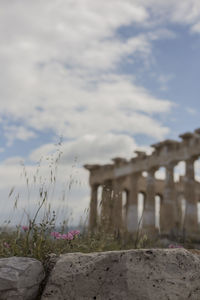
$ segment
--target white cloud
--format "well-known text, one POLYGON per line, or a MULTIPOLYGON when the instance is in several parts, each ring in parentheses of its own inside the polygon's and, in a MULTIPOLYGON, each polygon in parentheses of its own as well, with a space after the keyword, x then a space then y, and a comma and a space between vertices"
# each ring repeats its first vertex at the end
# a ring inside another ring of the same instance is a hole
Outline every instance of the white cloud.
MULTIPOLYGON (((51 144, 47 144, 40 147, 32 152, 29 157, 29 164, 21 165, 22 157, 12 157, 4 161, 0 166, 0 174, 2 179, 0 183, 1 193, 4 197, 5 201, 4 205, 4 209, 0 215, 0 219, 11 218, 16 222, 22 216, 24 207, 32 215, 38 206, 39 194, 39 187, 43 186, 47 188, 49 196, 49 201, 58 214, 60 219, 73 211, 73 223, 78 224, 80 217, 84 215, 84 210, 89 207, 90 193, 88 184, 89 176, 89 172, 82 167, 86 163, 111 163, 111 158, 118 156, 126 158, 130 158, 134 156, 134 150, 138 149, 134 139, 127 136, 121 135, 108 134, 103 136, 93 135, 86 135, 76 140, 69 142, 65 142, 60 146, 51 144), (18 209, 13 216, 13 208, 16 197, 19 193, 18 205, 18 209), (15 187, 12 196, 8 197, 11 187, 15 187), (56 160, 62 151, 61 160, 56 164, 56 160), (55 187, 51 181, 55 174, 55 187), (63 193, 65 190, 65 199, 63 203, 62 199, 63 193), (34 183, 34 175, 36 179, 36 183, 34 183), (57 171, 54 169, 57 165, 57 171)), ((139 148, 145 151, 145 147, 139 148)))
POLYGON ((198 31, 198 26, 200 19, 200 2, 197 0, 175 0, 177 1, 171 0, 166 1, 152 0, 141 0, 139 5, 141 5, 149 11, 149 17, 151 14, 150 23, 153 24, 162 24, 165 22, 176 24, 184 25, 188 25, 192 32, 193 31, 198 31))
POLYGON ((13 157, 10 157, 4 160, 2 163, 3 166, 11 166, 9 165, 14 166, 12 165, 19 167, 19 166, 23 161, 23 157, 17 156, 13 157))
MULTIPOLYGON (((151 55, 153 40, 163 38, 174 38, 174 33, 166 29, 166 18, 171 22, 187 23, 193 27, 198 25, 199 11, 198 1, 130 1, 114 1, 104 2, 100 4, 96 1, 36 1, 32 3, 22 0, 8 5, 5 1, 1 2, 1 17, 2 23, 1 32, 2 46, 0 50, 1 76, 1 97, 2 101, 1 113, 17 120, 21 120, 25 125, 38 129, 50 128, 54 130, 64 131, 71 136, 80 135, 80 130, 74 128, 72 119, 83 118, 84 127, 90 134, 90 127, 85 120, 90 112, 87 106, 93 106, 93 111, 104 107, 109 109, 109 102, 115 101, 113 116, 118 108, 118 102, 130 101, 131 110, 150 112, 154 112, 156 108, 163 107, 162 111, 169 110, 170 104, 166 102, 155 102, 158 100, 146 91, 141 93, 141 88, 136 86, 132 80, 119 75, 115 82, 108 80, 120 62, 131 54, 133 61, 142 55, 145 59, 151 55), (136 35, 122 41, 115 33, 122 26, 134 24, 138 26, 144 26, 151 23, 152 19, 161 21, 161 29, 152 26, 147 33, 136 35), (76 113, 75 107, 83 106, 87 112, 76 113), (92 86, 92 81, 96 81, 96 86, 92 86), (40 111, 36 107, 40 107, 44 110, 40 111), (65 122, 72 123, 68 127, 65 122), (162 29, 162 21, 165 26, 162 29), (120 88, 123 92, 119 93, 120 88)), ((156 124, 161 130, 158 138, 163 137, 162 124, 156 124)))
POLYGON ((192 26, 192 31, 198 33, 200 33, 200 22, 197 23, 192 26))
MULTIPOLYGON (((1 194, 4 198, 4 208, 0 214, 0 219, 12 219, 13 222, 20 221, 24 207, 32 216, 38 206, 39 194, 39 187, 44 186, 48 191, 49 198, 52 208, 56 210, 58 216, 58 220, 62 220, 67 215, 67 219, 72 211, 73 219, 72 224, 78 224, 80 219, 84 214, 84 210, 89 207, 90 193, 88 182, 89 172, 82 168, 83 164, 88 163, 111 163, 110 159, 116 156, 120 156, 128 159, 134 156, 134 150, 139 149, 150 153, 150 149, 145 147, 138 147, 133 139, 123 135, 115 136, 117 135, 108 134, 105 139, 101 139, 97 136, 92 135, 88 135, 81 137, 77 140, 69 142, 64 142, 61 146, 49 144, 44 145, 35 150, 31 153, 29 158, 34 164, 42 158, 40 165, 26 165, 24 170, 19 164, 23 157, 13 157, 4 161, 0 168, 1 183, 0 181, 1 194), (13 208, 15 200, 19 193, 18 208, 13 215, 13 208), (51 169, 56 178, 55 187, 51 182, 51 169), (60 160, 58 164, 54 163, 60 152, 63 152, 60 160), (13 185, 15 188, 13 194, 9 199, 8 195, 13 185), (29 190, 27 187, 26 177, 29 179, 29 190), (65 192, 65 201, 62 200, 64 190, 65 192), (36 183, 34 186, 34 174, 36 177, 36 183), (55 171, 55 165, 59 168, 55 171)), ((185 172, 185 162, 180 162, 175 168, 175 181, 179 181, 179 176, 183 176, 185 172)), ((156 174, 156 178, 163 179, 165 178, 164 168, 160 168, 156 174)), ((199 180, 199 161, 195 161, 195 171, 196 179, 199 180)))
POLYGON ((7 139, 7 146, 11 146, 12 145, 14 140, 16 139, 20 140, 25 141, 31 138, 35 138, 36 136, 36 135, 33 131, 29 130, 23 126, 14 126, 6 125, 2 128, 4 128, 4 134, 7 139))
MULTIPOLYGON (((1 196, 0 227, 5 220, 11 220, 13 225, 20 222, 22 217, 24 223, 26 220, 26 213, 33 217, 37 209, 40 198, 39 193, 42 187, 47 190, 48 196, 47 204, 51 204, 51 210, 55 210, 59 218, 58 222, 62 221, 64 218, 68 218, 71 212, 73 212, 73 224, 78 224, 80 218, 88 204, 89 198, 88 176, 87 172, 81 168, 64 165, 59 165, 56 173, 54 166, 50 167, 45 160, 41 162, 40 166, 36 165, 25 165, 25 167, 19 164, 20 157, 13 157, 3 162, 0 166, 1 183, 0 181, 1 196), (51 178, 55 174, 56 181, 51 182, 51 178), (16 200, 17 200, 17 208, 14 208, 16 200), (36 182, 33 180, 35 175, 36 182), (51 170, 54 174, 51 176, 51 170)), ((41 218, 42 216, 45 210, 42 210, 41 218)))
MULTIPOLYGON (((0 97, 1 101, 0 110, 0 121, 9 146, 17 139, 24 141, 36 137, 35 130, 39 132, 48 129, 73 140, 64 145, 63 163, 66 169, 62 168, 58 185, 62 188, 61 179, 66 177, 72 170, 71 164, 77 155, 79 164, 74 176, 84 185, 81 196, 77 190, 72 196, 72 208, 81 210, 86 204, 88 200, 87 172, 79 168, 82 163, 93 162, 105 163, 115 156, 131 157, 131 153, 137 146, 132 136, 136 134, 144 134, 160 140, 169 132, 168 128, 156 120, 156 114, 168 114, 173 104, 167 99, 159 99, 141 86, 136 85, 134 76, 128 76, 119 72, 119 65, 124 62, 130 62, 134 69, 134 63, 139 61, 146 66, 154 60, 153 49, 154 41, 163 38, 176 38, 175 33, 166 28, 169 23, 187 25, 192 32, 199 32, 200 16, 200 7, 199 0, 166 1, 150 0, 112 0, 108 1, 80 0, 43 0, 31 1, 23 0, 10 2, 3 0, 0 4, 0 16, 1 20, 0 35, 1 39, 0 58, 0 97), (135 34, 123 40, 118 33, 118 29, 124 26, 133 26, 137 29, 144 28, 144 33, 135 34), (18 126, 12 124, 17 122, 18 126)), ((6 195, 10 186, 15 185, 22 189, 22 183, 19 174, 18 157, 4 162, 0 168, 2 195, 6 195)), ((34 161, 40 160, 40 156, 53 151, 52 145, 47 144, 32 152, 29 158, 34 161)), ((160 79, 161 85, 166 89, 169 78, 163 75, 160 79)), ((49 176, 49 166, 46 160, 43 176, 49 176)), ((34 172, 32 165, 28 165, 27 170, 32 176, 34 172)), ((23 196, 22 207, 25 197, 23 196)))
POLYGON ((2 46, 0 50, 1 78, 1 99, 6 100, 1 103, 0 115, 5 115, 9 119, 23 122, 23 127, 17 128, 5 128, 9 146, 15 138, 24 140, 35 136, 33 129, 40 130, 50 129, 57 133, 73 138, 77 138, 81 135, 90 134, 105 134, 112 131, 125 132, 129 134, 142 133, 161 139, 169 130, 154 120, 153 113, 160 112, 164 113, 170 110, 171 103, 155 97, 142 87, 137 87, 132 78, 122 75, 116 75, 118 64, 123 60, 132 58, 133 62, 139 58, 147 60, 151 54, 153 41, 162 37, 171 37, 171 33, 165 29, 157 30, 133 36, 125 40, 121 40, 116 32, 120 27, 134 24, 141 25, 148 20, 149 14, 145 7, 140 5, 138 1, 113 1, 100 4, 96 1, 36 1, 32 3, 23 0, 8 6, 5 2, 1 2, 1 17, 3 25, 1 34, 2 40, 2 46), (140 125, 141 119, 145 126, 140 125))
MULTIPOLYGON (((81 166, 86 163, 107 163, 111 162, 111 158, 118 156, 123 156, 121 157, 128 158, 133 157, 133 151, 138 148, 133 138, 123 135, 105 134, 107 135, 88 135, 81 136, 80 138, 70 142, 63 143, 61 150, 63 152, 61 162, 65 165, 71 166, 76 159, 79 166, 81 166)), ((30 159, 34 161, 38 161, 42 156, 51 155, 55 149, 55 146, 51 144, 47 144, 33 151, 30 155, 30 159)))

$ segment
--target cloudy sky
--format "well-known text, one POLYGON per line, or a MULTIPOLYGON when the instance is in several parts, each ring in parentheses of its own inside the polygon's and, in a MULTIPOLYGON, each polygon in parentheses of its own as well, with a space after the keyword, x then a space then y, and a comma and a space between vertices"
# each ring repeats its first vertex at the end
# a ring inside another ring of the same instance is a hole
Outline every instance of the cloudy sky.
POLYGON ((38 161, 42 158, 38 177, 43 176, 39 184, 48 185, 51 167, 49 161, 56 158, 62 150, 61 164, 56 175, 57 190, 52 187, 51 197, 59 208, 63 192, 67 188, 67 213, 72 212, 74 216, 73 222, 76 223, 89 203, 88 173, 81 166, 86 163, 104 163, 114 156, 132 157, 134 150, 139 147, 148 149, 149 145, 166 138, 177 139, 179 134, 199 128, 199 103, 200 87, 199 82, 200 58, 200 0, 111 0, 107 1, 87 0, 0 0, 0 76, 0 127, 1 131, 0 142, 0 178, 1 220, 11 218, 13 202, 18 198, 18 206, 27 210, 27 200, 30 208, 34 212, 33 203, 38 201, 38 196, 33 187, 33 177, 37 170, 38 161), (10 189, 15 186, 12 196, 8 197, 10 189), (56 145, 60 140, 62 136, 62 145, 56 145))

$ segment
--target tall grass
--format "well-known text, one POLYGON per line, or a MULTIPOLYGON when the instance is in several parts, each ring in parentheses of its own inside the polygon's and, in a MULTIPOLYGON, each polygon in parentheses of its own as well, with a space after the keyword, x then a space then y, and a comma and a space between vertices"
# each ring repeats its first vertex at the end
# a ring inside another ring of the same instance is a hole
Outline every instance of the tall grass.
POLYGON ((141 235, 139 223, 137 235, 133 236, 124 232, 116 237, 116 235, 108 234, 100 230, 96 233, 92 234, 87 231, 87 218, 83 218, 81 232, 82 233, 74 235, 72 240, 70 233, 67 237, 66 235, 70 227, 70 216, 68 203, 70 193, 73 187, 77 182, 73 175, 73 171, 76 166, 76 159, 72 167, 72 173, 68 175, 68 179, 62 187, 61 192, 57 190, 57 182, 58 172, 62 155, 62 142, 56 143, 56 149, 54 153, 40 159, 37 164, 35 172, 30 176, 24 163, 21 163, 22 171, 22 176, 25 180, 26 194, 26 200, 25 204, 20 204, 20 192, 16 191, 14 187, 11 188, 8 197, 13 200, 13 208, 12 217, 21 214, 19 224, 11 229, 12 222, 12 218, 10 218, 2 223, 0 230, 0 257, 19 256, 27 256, 36 258, 44 262, 50 253, 61 254, 69 252, 89 252, 96 251, 117 250, 134 248, 147 247, 151 245, 146 235, 141 235), (42 175, 42 167, 48 169, 47 174, 42 175), (51 233, 56 231, 61 236, 58 238, 51 233), (61 220, 62 215, 67 217, 61 220), (57 206, 54 210, 55 202, 57 206))
MULTIPOLYGON (((62 145, 61 141, 59 141, 54 152, 47 156, 40 159, 36 165, 34 173, 30 176, 24 163, 21 163, 22 172, 21 175, 25 182, 25 191, 23 191, 23 195, 13 186, 10 190, 8 195, 9 201, 13 201, 13 208, 8 219, 1 222, 0 231, 0 257, 10 256, 14 255, 19 256, 31 256, 43 260, 47 254, 52 252, 57 253, 61 253, 72 250, 72 240, 55 239, 51 236, 51 232, 58 229, 60 233, 66 233, 70 225, 69 223, 70 217, 67 201, 71 190, 75 182, 72 173, 68 178, 61 191, 57 191, 57 184, 59 188, 57 180, 59 165, 62 155, 61 149, 62 145), (16 217, 20 218, 18 225, 12 226, 16 221, 16 217), (61 215, 66 215, 65 220, 60 218, 61 215), (23 201, 25 197, 26 202, 23 201)), ((73 244, 76 245, 76 239, 74 236, 73 244)))

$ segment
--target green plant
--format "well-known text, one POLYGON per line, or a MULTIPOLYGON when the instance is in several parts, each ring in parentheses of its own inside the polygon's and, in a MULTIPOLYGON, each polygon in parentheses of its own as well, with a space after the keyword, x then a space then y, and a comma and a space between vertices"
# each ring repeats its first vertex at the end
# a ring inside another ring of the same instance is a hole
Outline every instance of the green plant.
MULTIPOLYGON (((106 251, 137 248, 152 246, 151 242, 145 234, 142 234, 141 227, 142 215, 139 222, 137 231, 135 235, 129 234, 125 232, 111 233, 107 233, 100 227, 97 233, 91 233, 87 231, 86 221, 83 221, 83 226, 81 234, 72 235, 72 230, 68 232, 69 222, 69 217, 58 223, 60 210, 66 212, 67 208, 65 201, 66 196, 71 190, 76 181, 71 173, 62 191, 61 202, 62 206, 58 206, 56 211, 51 207, 55 199, 58 167, 62 156, 61 148, 62 144, 60 141, 56 146, 56 151, 45 158, 44 157, 39 160, 36 171, 33 175, 32 180, 29 176, 24 163, 22 163, 22 175, 24 176, 27 190, 27 207, 23 207, 21 219, 18 225, 14 228, 10 229, 11 219, 5 221, 0 230, 0 257, 17 256, 24 256, 35 257, 44 263, 51 252, 57 255, 70 252, 83 252, 106 251), (44 161, 48 164, 49 169, 48 178, 42 177, 41 168, 44 161), (37 195, 37 203, 31 207, 32 204, 31 195, 37 195)), ((13 186, 8 194, 9 198, 13 198, 13 211, 19 213, 19 209, 20 193, 15 191, 13 186)))

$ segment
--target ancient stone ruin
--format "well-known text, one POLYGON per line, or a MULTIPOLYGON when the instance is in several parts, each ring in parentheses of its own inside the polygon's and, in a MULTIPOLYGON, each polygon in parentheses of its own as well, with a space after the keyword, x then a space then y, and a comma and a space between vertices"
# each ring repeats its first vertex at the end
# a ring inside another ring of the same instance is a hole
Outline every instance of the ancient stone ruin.
POLYGON ((13 257, 0 259, 0 300, 55 300, 89 300, 93 299, 100 300, 108 299, 121 300, 126 300, 130 299, 139 300, 158 300, 162 299, 185 300, 187 299, 194 300, 200 299, 200 289, 199 285, 200 273, 200 250, 188 250, 180 248, 178 249, 149 249, 113 251, 90 253, 69 253, 58 256, 52 254, 47 269, 42 266, 41 262, 35 259, 27 257, 13 257))
POLYGON ((119 157, 112 159, 114 163, 105 165, 89 164, 84 166, 90 173, 90 177, 89 181, 91 189, 91 194, 89 220, 89 230, 95 231, 103 227, 105 231, 123 231, 132 232, 137 231, 140 226, 144 232, 151 234, 158 233, 161 235, 171 235, 184 232, 191 236, 195 236, 199 233, 198 214, 197 206, 200 199, 200 182, 195 180, 195 173, 194 162, 200 157, 200 129, 196 129, 193 133, 187 133, 180 135, 181 141, 168 140, 152 145, 153 149, 152 155, 148 155, 144 152, 136 151, 136 156, 129 160, 119 157), (181 161, 185 161, 185 175, 180 177, 179 181, 175 182, 174 177, 174 168, 181 161), (160 167, 165 168, 165 180, 155 179, 155 173, 160 167), (159 220, 156 225, 155 196, 160 198, 160 207, 159 220), (138 195, 142 195, 144 200, 143 212, 139 217, 138 212, 138 195), (98 188, 102 186, 101 202, 101 211, 98 213, 98 188), (183 199, 185 202, 185 208, 183 212, 183 199), (125 202, 122 196, 125 194, 125 202), (146 176, 143 175, 146 171, 146 176))

